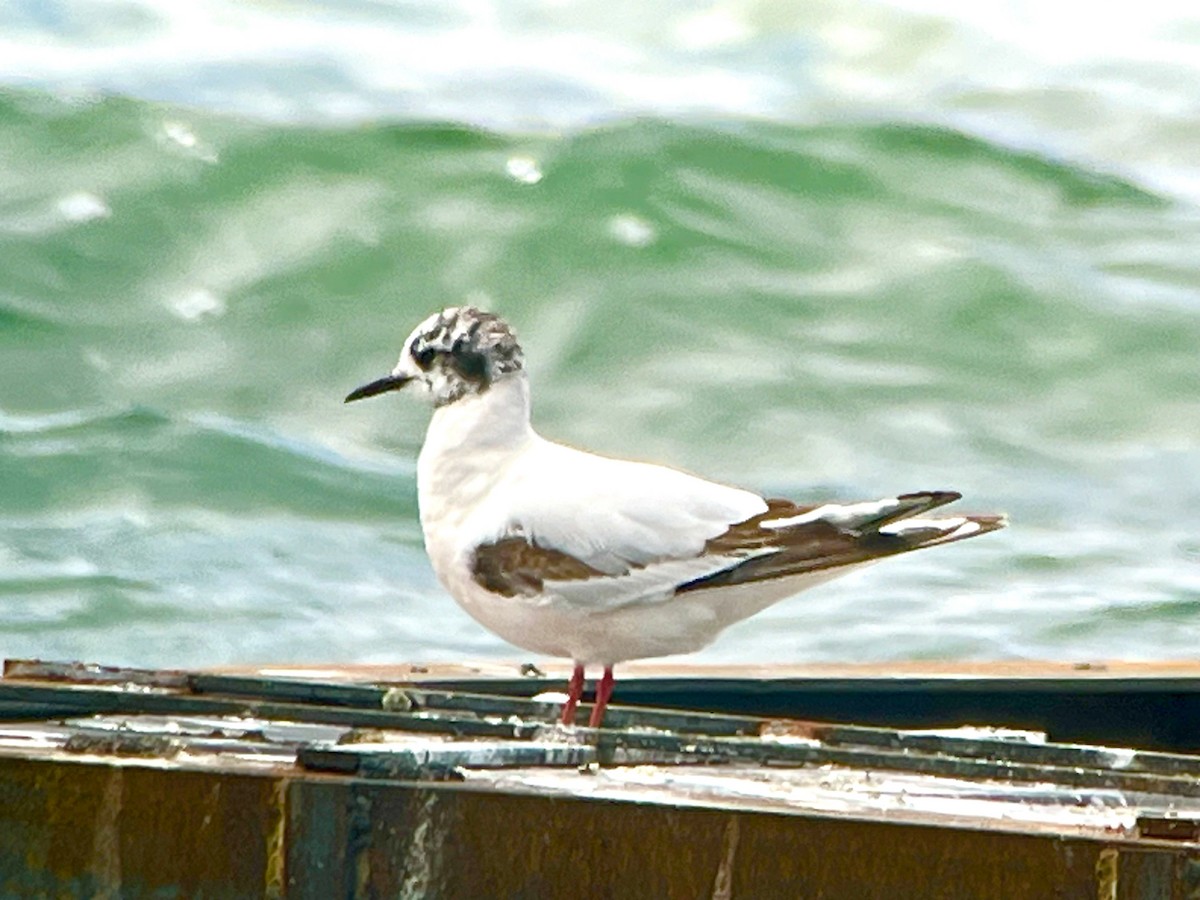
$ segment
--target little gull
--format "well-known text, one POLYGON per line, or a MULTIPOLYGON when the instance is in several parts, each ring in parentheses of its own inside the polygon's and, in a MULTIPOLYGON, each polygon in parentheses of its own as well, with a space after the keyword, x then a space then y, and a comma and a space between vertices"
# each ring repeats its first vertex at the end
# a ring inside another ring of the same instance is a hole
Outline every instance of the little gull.
POLYGON ((471 616, 508 642, 539 654, 571 658, 575 664, 561 721, 573 724, 588 664, 603 666, 589 725, 599 727, 613 690, 613 665, 627 660, 691 652, 710 644, 722 630, 798 592, 886 556, 972 537, 1004 527, 1002 515, 926 516, 929 511, 960 498, 954 491, 920 491, 874 501, 805 506, 706 480, 671 468, 595 455, 541 438, 531 427, 529 386, 521 349, 510 327, 498 316, 469 306, 446 309, 427 318, 412 332, 392 373, 350 392, 346 403, 406 387, 424 394, 435 408, 418 461, 419 510, 427 551, 440 582, 471 616))

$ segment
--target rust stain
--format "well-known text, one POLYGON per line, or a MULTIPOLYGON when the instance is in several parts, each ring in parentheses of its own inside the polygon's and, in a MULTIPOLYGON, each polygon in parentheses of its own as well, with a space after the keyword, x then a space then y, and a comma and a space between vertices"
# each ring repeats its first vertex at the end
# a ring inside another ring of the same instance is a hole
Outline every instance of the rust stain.
POLYGON ((116 900, 120 895, 122 876, 120 845, 120 818, 123 804, 124 768, 117 766, 109 768, 103 779, 102 791, 93 821, 91 865, 91 872, 96 882, 96 900, 116 900))
POLYGON ((3 663, 3 675, 4 679, 98 684, 145 685, 160 687, 186 688, 188 682, 188 673, 173 669, 151 670, 77 662, 60 662, 35 659, 5 659, 3 663))
POLYGON ((725 827, 722 842, 722 856, 714 880, 712 896, 713 900, 732 900, 732 891, 734 866, 740 834, 739 829, 739 820, 737 816, 731 816, 725 827))
POLYGON ((264 897, 268 900, 281 900, 285 896, 287 843, 286 839, 288 780, 281 778, 275 783, 268 812, 268 825, 266 837, 264 879, 264 897))
POLYGON ((1098 855, 1095 866, 1095 870, 1097 882, 1097 900, 1117 900, 1118 894, 1119 868, 1119 853, 1117 849, 1109 847, 1102 850, 1098 855))
POLYGON ((824 740, 832 725, 825 723, 794 719, 774 719, 763 723, 759 730, 759 737, 787 737, 811 740, 824 740))

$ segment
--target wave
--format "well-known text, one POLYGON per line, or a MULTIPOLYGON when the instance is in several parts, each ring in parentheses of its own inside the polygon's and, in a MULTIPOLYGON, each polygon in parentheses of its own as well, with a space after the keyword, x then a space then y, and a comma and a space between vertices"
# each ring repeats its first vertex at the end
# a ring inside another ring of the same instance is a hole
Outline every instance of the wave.
POLYGON ((281 512, 312 517, 369 520, 412 518, 416 509, 412 466, 373 459, 357 461, 321 445, 285 436, 264 427, 217 416, 172 416, 146 407, 121 410, 63 412, 40 416, 15 416, 0 412, 0 450, 12 487, 6 492, 4 510, 7 515, 46 515, 59 511, 135 501, 138 508, 171 509, 203 508, 225 512, 262 513, 281 512))
POLYGON ((768 650, 778 658, 949 652, 1048 655, 1135 646, 1126 623, 1071 638, 1072 623, 1095 623, 1133 597, 1146 606, 1148 653, 1191 608, 1195 549, 1178 532, 1196 505, 1200 323, 1199 220, 1189 202, 1138 172, 936 121, 829 114, 817 120, 626 118, 593 128, 490 130, 461 122, 273 123, 130 99, 65 100, 32 92, 0 94, 0 143, 7 151, 0 204, 0 563, 7 621, 67 623, 22 632, 28 652, 164 661, 318 657, 331 647, 348 659, 512 651, 480 634, 439 595, 419 547, 413 467, 428 413, 400 398, 344 408, 347 390, 390 369, 408 329, 436 307, 467 301, 492 306, 516 323, 535 382, 535 422, 548 435, 607 452, 675 463, 715 478, 815 499, 934 487, 962 489, 977 509, 1008 508, 1014 527, 990 544, 903 564, 888 581, 851 581, 713 648, 724 659, 768 650), (805 629, 776 627, 794 614, 805 629))

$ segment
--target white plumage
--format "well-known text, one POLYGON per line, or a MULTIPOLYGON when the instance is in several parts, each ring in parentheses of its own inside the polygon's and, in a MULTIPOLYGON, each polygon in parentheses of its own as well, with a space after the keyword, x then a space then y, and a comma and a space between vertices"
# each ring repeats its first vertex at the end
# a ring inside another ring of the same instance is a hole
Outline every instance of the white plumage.
MULTIPOLYGON (((527 382, 523 373, 479 394, 436 409, 418 463, 418 487, 423 531, 433 567, 446 588, 473 617, 511 643, 538 653, 609 665, 629 659, 694 650, 709 643, 721 627, 711 610, 700 608, 690 613, 678 607, 698 605, 695 597, 671 600, 675 586, 726 567, 735 560, 701 556, 705 543, 737 523, 767 510, 765 501, 756 494, 709 482, 669 468, 597 456, 545 440, 529 424, 527 382), (545 593, 531 597, 502 597, 485 590, 471 575, 475 548, 516 535, 563 552, 600 571, 608 577, 545 583, 545 593), (522 423, 523 428, 495 430, 491 423, 498 418, 522 423), (690 633, 681 633, 681 620, 691 622, 690 633)), ((758 610, 727 617, 725 625, 758 610)))
POLYGON ((419 506, 427 550, 440 582, 471 616, 510 643, 540 654, 573 658, 581 688, 583 663, 602 664, 611 686, 611 665, 625 660, 694 651, 708 644, 727 626, 797 592, 882 556, 959 539, 1003 526, 998 516, 927 518, 920 514, 958 497, 953 492, 923 492, 863 503, 801 507, 655 465, 598 456, 543 439, 531 428, 529 386, 519 345, 502 320, 472 308, 455 308, 430 317, 411 334, 393 373, 350 394, 348 401, 411 385, 425 390, 436 407, 418 463, 419 506))

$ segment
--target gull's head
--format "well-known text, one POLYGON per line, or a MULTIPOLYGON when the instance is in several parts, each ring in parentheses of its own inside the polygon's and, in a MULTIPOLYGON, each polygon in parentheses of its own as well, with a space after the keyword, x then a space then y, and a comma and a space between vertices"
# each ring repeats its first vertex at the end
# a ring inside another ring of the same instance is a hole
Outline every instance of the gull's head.
POLYGON ((359 387, 345 398, 346 403, 390 391, 411 387, 421 390, 435 406, 443 406, 463 398, 484 393, 497 381, 521 372, 523 368, 523 354, 512 330, 500 317, 473 307, 466 306, 446 309, 427 318, 407 338, 398 363, 389 375, 359 387))

